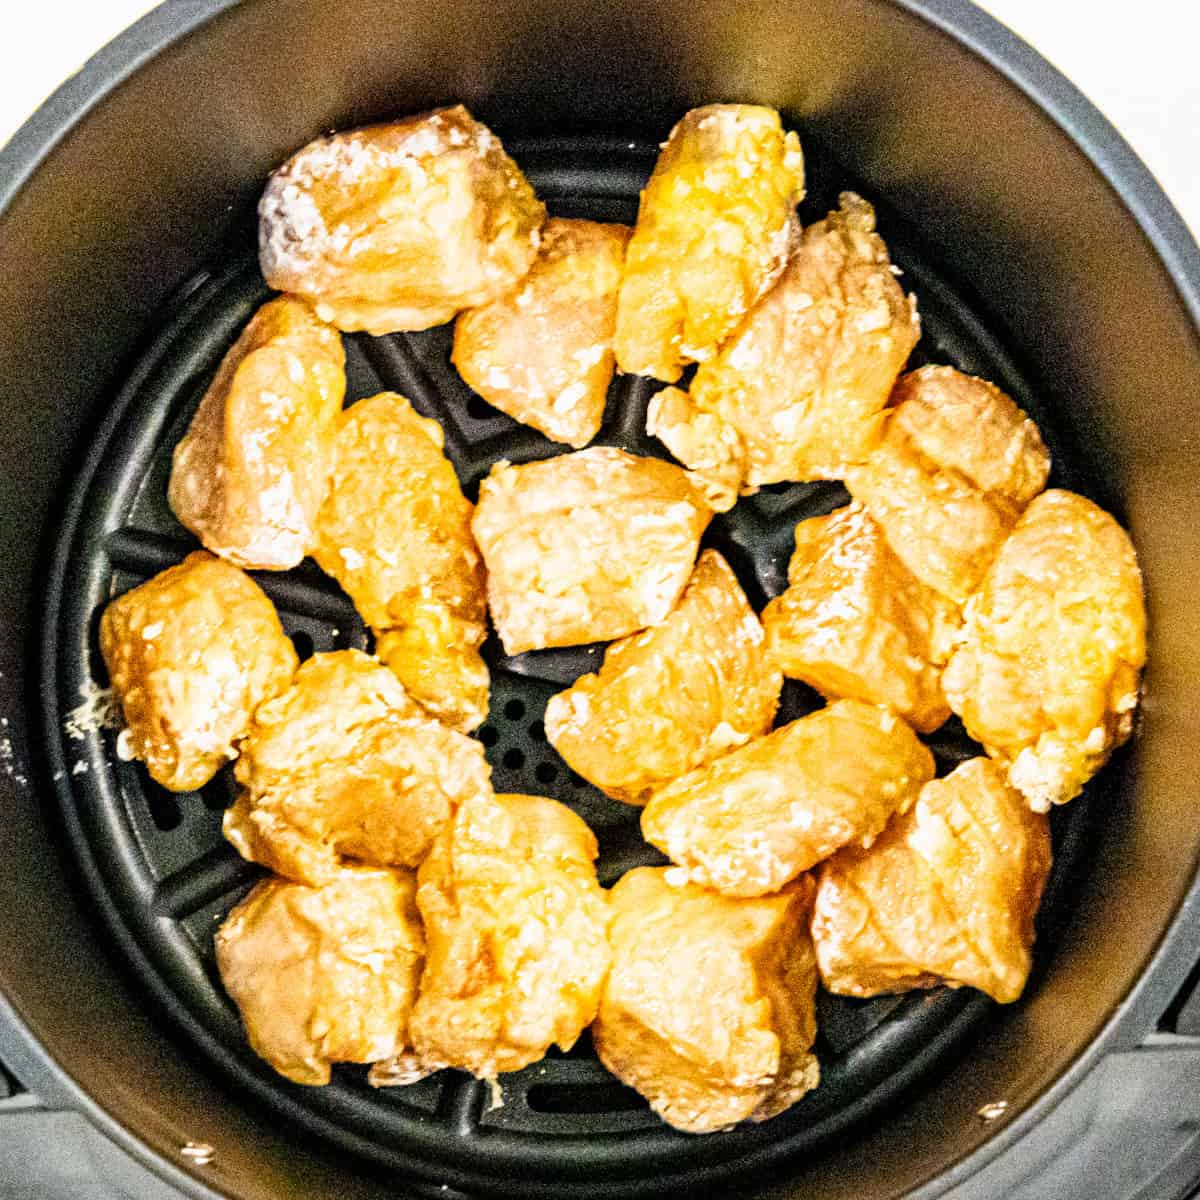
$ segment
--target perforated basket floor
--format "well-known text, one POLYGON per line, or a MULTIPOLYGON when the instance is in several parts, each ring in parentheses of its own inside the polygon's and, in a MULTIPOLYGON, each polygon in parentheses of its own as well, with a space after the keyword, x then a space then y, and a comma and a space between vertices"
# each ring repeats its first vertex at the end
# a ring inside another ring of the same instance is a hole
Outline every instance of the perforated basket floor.
MULTIPOLYGON (((260 875, 220 837, 221 814, 233 796, 228 768, 199 794, 171 795, 153 784, 140 766, 118 760, 111 728, 67 732, 71 710, 106 680, 95 637, 98 615, 109 599, 181 559, 195 545, 164 502, 171 455, 222 355, 267 293, 249 245, 243 259, 197 278, 111 406, 72 493, 54 557, 46 603, 43 672, 47 749, 72 853, 106 929, 150 996, 168 1012, 181 1037, 233 1086, 252 1093, 284 1122, 403 1176, 464 1189, 556 1196, 662 1194, 737 1170, 739 1178, 783 1157, 811 1153, 825 1141, 889 1101, 933 1067, 990 1009, 977 992, 944 990, 865 1002, 820 996, 821 1087, 779 1118, 723 1134, 689 1138, 663 1126, 635 1093, 619 1085, 596 1061, 588 1039, 503 1080, 503 1105, 494 1108, 486 1085, 448 1071, 405 1089, 371 1090, 361 1068, 342 1067, 325 1089, 304 1089, 284 1082, 252 1054, 213 967, 212 937, 217 924, 260 875)), ((546 742, 541 720, 548 696, 600 664, 601 646, 505 656, 493 637, 484 649, 492 674, 491 714, 477 735, 486 748, 496 789, 551 795, 579 812, 599 836, 601 881, 608 885, 633 865, 664 861, 640 839, 637 810, 609 800, 569 770, 546 742)), ((451 329, 445 326, 422 334, 347 338, 348 403, 387 388, 400 392, 446 428, 446 450, 470 496, 495 460, 529 461, 566 450, 496 411, 470 392, 449 364, 451 329)), ((976 303, 953 288, 924 258, 910 232, 883 208, 879 226, 919 303, 925 333, 911 363, 946 362, 996 381, 1039 421, 1056 456, 1056 483, 1088 491, 1065 461, 1044 409, 987 327, 976 303)), ((622 141, 583 139, 511 143, 512 152, 554 214, 631 222, 656 148, 622 141)), ((770 486, 714 520, 704 540, 727 556, 756 608, 784 587, 795 522, 846 502, 839 484, 770 486)), ((294 572, 257 574, 300 653, 370 645, 363 624, 336 585, 308 562, 294 572)), ((1052 954, 1054 912, 1066 901, 1086 836, 1090 803, 1086 797, 1054 817, 1057 864, 1043 908, 1040 956, 1052 954)), ((611 389, 600 443, 667 458, 660 444, 644 434, 645 409, 657 383, 618 375, 611 389)), ((823 214, 851 181, 809 145, 807 223, 823 214)), ((928 739, 943 771, 977 751, 953 722, 928 739)), ((817 706, 815 694, 789 683, 778 720, 783 723, 817 706)))

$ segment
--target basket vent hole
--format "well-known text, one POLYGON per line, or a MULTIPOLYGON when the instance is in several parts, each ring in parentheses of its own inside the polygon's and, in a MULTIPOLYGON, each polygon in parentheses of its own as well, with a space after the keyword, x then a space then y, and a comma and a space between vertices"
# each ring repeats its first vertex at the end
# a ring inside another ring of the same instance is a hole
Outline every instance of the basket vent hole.
POLYGON ((602 1083, 586 1086, 541 1084, 530 1088, 526 1098, 528 1107, 533 1111, 550 1114, 595 1114, 634 1111, 648 1107, 645 1099, 631 1089, 616 1083, 602 1083))
POLYGON ((147 789, 147 802, 151 817, 158 830, 165 832, 173 831, 181 825, 183 817, 182 809, 177 797, 154 784, 147 789))
POLYGON ((539 720, 533 722, 528 728, 528 732, 531 738, 538 742, 546 742, 546 735, 543 721, 539 720))
POLYGON ((552 762, 545 761, 538 764, 535 770, 535 777, 540 783, 547 784, 553 783, 558 777, 558 767, 552 762))
POLYGON ((514 747, 505 752, 502 759, 503 767, 513 770, 523 767, 525 760, 524 752, 520 748, 514 747))
POLYGON ((235 799, 236 791, 234 780, 230 771, 226 770, 220 772, 207 784, 201 790, 201 795, 205 808, 212 812, 222 812, 231 807, 235 799))
POLYGON ((571 786, 577 789, 585 788, 589 786, 586 780, 573 770, 569 772, 569 779, 571 786))
POLYGON ((314 641, 311 635, 304 631, 297 631, 290 635, 299 660, 304 661, 311 657, 314 651, 314 641))
POLYGON ((477 735, 478 739, 485 747, 490 748, 495 746, 499 740, 499 734, 495 727, 489 724, 484 724, 478 731, 477 735))
POLYGON ((481 398, 473 394, 467 403, 467 412, 470 417, 476 420, 483 421, 489 420, 497 415, 497 410, 481 398))
POLYGON ((526 711, 524 702, 520 698, 515 698, 508 701, 504 707, 504 714, 506 718, 513 721, 517 721, 524 717, 526 711))

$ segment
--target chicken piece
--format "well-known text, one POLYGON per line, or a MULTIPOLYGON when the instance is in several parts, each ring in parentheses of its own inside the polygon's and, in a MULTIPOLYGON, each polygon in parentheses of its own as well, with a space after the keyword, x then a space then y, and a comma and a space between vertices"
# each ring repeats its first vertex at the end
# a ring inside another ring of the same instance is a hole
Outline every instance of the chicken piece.
POLYGON ((599 432, 614 366, 612 340, 626 244, 632 231, 627 226, 556 218, 544 224, 538 259, 517 288, 487 305, 461 314, 455 324, 453 363, 471 388, 495 407, 557 441, 581 448, 599 432))
POLYGON ((766 655, 763 630, 732 572, 717 550, 704 550, 677 606, 663 622, 608 647, 600 672, 581 676, 572 687, 550 699, 544 718, 547 739, 574 770, 614 798, 643 805, 657 787, 770 730, 782 686, 782 676, 766 655))
POLYGON ((881 442, 867 461, 846 471, 846 484, 854 497, 863 503, 884 531, 895 552, 917 578, 961 606, 974 589, 1022 510, 1045 486, 1051 460, 1036 426, 1007 395, 991 384, 948 367, 924 367, 903 377, 894 391, 881 442))
POLYGON ((415 881, 411 873, 360 867, 341 867, 323 887, 313 888, 279 879, 264 880, 230 914, 215 935, 216 959, 224 987, 239 1008, 252 1048, 285 1078, 302 1085, 329 1084, 332 1062, 366 1063, 393 1057, 404 1049, 424 953, 424 939, 415 904, 415 881))
POLYGON ((336 877, 342 855, 378 866, 417 867, 462 800, 490 793, 490 772, 479 743, 423 715, 386 667, 356 650, 317 655, 302 665, 290 690, 258 709, 235 771, 241 790, 224 823, 225 834, 244 857, 300 882, 318 886, 336 877))
POLYGON ((933 757, 904 721, 885 708, 854 700, 839 700, 822 710, 788 724, 680 778, 655 793, 642 813, 641 826, 645 839, 661 849, 679 867, 673 875, 736 897, 762 896, 775 891, 846 844, 870 845, 895 812, 905 812, 934 772, 933 757))
POLYGON ((829 698, 847 697, 891 707, 916 729, 927 733, 944 723, 950 711, 941 690, 939 663, 944 663, 959 616, 953 605, 913 577, 889 546, 879 527, 860 505, 851 505, 826 516, 801 521, 795 528, 796 549, 788 568, 789 588, 765 607, 762 618, 770 654, 788 677, 802 680, 829 698))
POLYGON ((442 452, 443 431, 436 421, 418 416, 406 399, 391 392, 354 404, 342 416, 335 443, 335 465, 331 489, 319 515, 315 560, 340 583, 376 636, 378 657, 394 670, 409 693, 430 713, 463 732, 476 728, 487 714, 489 675, 478 650, 486 634, 485 584, 480 558, 471 533, 472 504, 464 497, 453 468, 442 452))
POLYGON ((344 352, 338 332, 315 317, 307 302, 282 296, 261 307, 223 360, 186 433, 175 449, 167 499, 176 517, 211 551, 241 567, 282 570, 297 566, 314 544, 316 517, 328 486, 335 424, 345 393, 344 352))
POLYGON ((815 1000, 817 970, 808 925, 814 884, 806 877, 779 894, 759 899, 729 899, 692 884, 672 885, 664 869, 638 868, 626 874, 611 891, 613 962, 592 1034, 598 1057, 614 1075, 643 1094, 661 1118, 679 1130, 696 1133, 723 1130, 746 1118, 760 1122, 785 1110, 819 1083, 819 1065, 811 1049, 816 1033, 815 1000))
POLYGON ((595 876, 596 840, 584 822, 559 802, 536 796, 504 795, 479 796, 464 803, 420 869, 417 903, 425 923, 429 951, 411 1024, 412 1039, 419 1061, 456 1067, 488 1080, 541 1059, 553 1042, 568 1050, 595 1016, 610 959, 608 905, 595 876))
POLYGON ((1036 424, 1002 391, 990 382, 946 366, 926 366, 901 377, 892 396, 892 419, 917 453, 936 466, 956 470, 996 502, 1020 512, 1044 489, 1050 468, 1050 457, 1036 424))
POLYGON ((698 440, 731 439, 722 424, 739 436, 745 455, 746 484, 754 486, 788 480, 841 479, 848 464, 863 460, 878 440, 882 412, 897 377, 920 335, 914 300, 907 298, 895 278, 883 240, 874 232, 874 211, 868 203, 852 193, 842 193, 840 208, 806 230, 781 276, 712 359, 700 365, 690 389, 693 415, 676 417, 675 425, 695 423, 699 414, 713 414, 715 430, 698 440))
POLYGON ((487 595, 492 618, 508 655, 545 647, 574 645, 622 637, 664 619, 678 600, 694 566, 700 538, 713 514, 685 472, 672 464, 606 447, 597 447, 519 466, 498 462, 481 485, 472 528, 487 566, 487 595))
POLYGON ((1003 1004, 1019 998, 1030 970, 1035 916, 1051 864, 1051 845, 1047 817, 1029 811, 1020 794, 1005 783, 1003 771, 984 757, 960 764, 949 776, 926 783, 913 809, 893 820, 871 848, 847 847, 821 866, 812 929, 824 986, 836 994, 864 997, 944 984, 976 987, 1003 1004))
POLYGON ((460 310, 488 303, 512 288, 533 264, 545 211, 528 182, 493 134, 459 105, 401 120, 322 137, 302 148, 271 176, 259 204, 259 258, 268 285, 303 297, 315 305, 319 316, 345 331, 363 330, 374 335, 428 328, 448 321, 460 310))
POLYGON ((678 378, 686 362, 707 360, 782 270, 797 223, 794 209, 804 193, 803 157, 796 133, 784 133, 778 113, 769 108, 721 103, 691 110, 674 126, 642 195, 619 298, 615 343, 617 364, 623 372, 648 374, 670 383, 678 378))
POLYGON ((687 393, 678 388, 668 387, 653 396, 648 406, 646 432, 660 440, 675 458, 692 472, 693 479, 701 487, 707 503, 716 512, 727 512, 737 501, 747 469, 745 448, 737 431, 714 414, 696 409, 687 393))
POLYGON ((1138 700, 1140 671, 1145 661, 1145 614, 1141 575, 1130 539, 1111 517, 1082 496, 1051 489, 1032 501, 993 561, 979 589, 966 606, 964 639, 946 666, 942 686, 952 709, 962 718, 968 732, 1008 771, 1008 780, 1037 812, 1073 799, 1119 745, 1129 737, 1138 700))
POLYGON ((104 611, 99 628, 100 647, 126 726, 118 745, 121 756, 143 760, 152 779, 173 792, 202 788, 237 751, 238 742, 247 734, 255 708, 288 687, 297 666, 297 656, 269 599, 254 581, 241 570, 201 550, 111 602, 104 611))

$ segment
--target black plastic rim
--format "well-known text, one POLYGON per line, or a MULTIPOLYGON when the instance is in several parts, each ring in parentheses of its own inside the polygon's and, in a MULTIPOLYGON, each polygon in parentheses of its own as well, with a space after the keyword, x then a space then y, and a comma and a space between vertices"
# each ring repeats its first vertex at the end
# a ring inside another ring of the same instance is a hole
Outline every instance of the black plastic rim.
MULTIPOLYGON (((598 1065, 587 1043, 504 1078, 504 1106, 490 1110, 484 1084, 447 1072, 409 1088, 374 1092, 359 1069, 342 1068, 326 1089, 302 1089, 283 1082, 248 1051, 234 1010, 216 983, 210 944, 216 923, 259 875, 220 838, 220 816, 233 793, 228 769, 198 795, 175 797, 154 785, 139 766, 119 761, 112 729, 64 734, 64 722, 82 695, 105 682, 94 636, 99 613, 109 598, 179 560, 195 546, 164 503, 170 456, 222 354, 267 293, 252 257, 189 290, 110 415, 76 484, 55 553, 45 615, 45 731, 63 811, 82 818, 75 847, 99 868, 93 896, 103 920, 140 948, 137 975, 224 1076, 287 1122, 388 1168, 480 1190, 562 1195, 651 1193, 705 1164, 717 1176, 812 1152, 937 1065, 990 1008, 976 992, 944 990, 866 1003, 821 996, 822 1087, 773 1122, 698 1139, 672 1132, 598 1065)), ((571 773, 545 742, 540 720, 549 696, 598 664, 599 647, 505 656, 493 639, 485 648, 493 679, 490 717, 480 730, 498 790, 550 794, 574 808, 598 832, 601 881, 610 883, 631 866, 662 859, 640 839, 637 810, 609 800, 571 773)), ((527 462, 566 450, 486 405, 463 384, 449 363, 450 327, 421 334, 346 338, 348 400, 396 389, 444 425, 447 450, 469 495, 496 458, 527 462)), ((884 209, 879 225, 921 306, 924 334, 911 363, 948 362, 997 381, 1039 420, 1056 455, 1055 482, 1088 491, 1060 451, 1037 398, 965 299, 927 263, 911 233, 884 209)), ((656 148, 594 138, 511 143, 511 150, 555 215, 631 221, 656 148)), ((704 541, 724 552, 757 608, 784 587, 795 522, 846 502, 838 483, 769 487, 713 521, 704 541)), ((308 563, 295 572, 258 574, 301 653, 369 644, 363 625, 336 586, 308 563)), ((635 377, 616 378, 598 442, 646 454, 666 454, 644 431, 645 407, 657 384, 635 377)), ((1091 803, 1081 802, 1056 814, 1056 882, 1041 925, 1051 930, 1085 837, 1091 803)), ((816 147, 809 147, 806 224, 832 207, 841 188, 856 186, 816 147)), ((978 751, 952 722, 930 738, 942 771, 978 751)), ((789 684, 779 720, 791 720, 820 702, 807 688, 789 684)))
MULTIPOLYGON (((1200 254, 1180 218, 1139 160, 1100 114, 1060 75, 1019 39, 965 0, 891 0, 898 6, 936 27, 986 61, 1030 98, 1080 149, 1119 196, 1159 255, 1193 321, 1200 325, 1200 254)), ((0 154, 0 208, 7 205, 56 144, 97 103, 144 62, 232 6, 234 0, 195 0, 186 6, 163 5, 102 52, 43 106, 0 154)), ((1185 939, 1200 915, 1200 888, 1193 888, 1166 932, 1144 975, 1090 1046, 1060 1079, 982 1148, 913 1194, 932 1198, 957 1183, 1018 1138, 1076 1084, 1104 1051, 1138 1036, 1182 981, 1190 958, 1185 939)), ((76 1106, 121 1144, 183 1190, 198 1196, 215 1197, 212 1189, 154 1154, 124 1128, 118 1116, 106 1110, 101 1098, 85 1095, 57 1065, 48 1049, 37 1044, 11 1004, 0 996, 0 1029, 9 1059, 46 1098, 76 1106)), ((125 948, 135 957, 137 947, 125 941, 125 948)))

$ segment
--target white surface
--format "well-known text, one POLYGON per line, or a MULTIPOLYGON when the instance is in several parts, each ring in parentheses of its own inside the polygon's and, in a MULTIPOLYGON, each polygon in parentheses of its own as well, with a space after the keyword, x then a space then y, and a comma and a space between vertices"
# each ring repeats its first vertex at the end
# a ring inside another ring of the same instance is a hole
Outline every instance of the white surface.
MULTIPOLYGON (((1107 5, 1091 0, 984 0, 984 7, 1015 30, 1062 70, 1117 126, 1149 166, 1195 230, 1200 233, 1200 69, 1195 48, 1200 40, 1200 7, 1195 0, 1134 0, 1133 4, 1107 5)), ((47 94, 104 43, 153 6, 145 0, 0 0, 5 12, 0 40, 0 143, 5 142, 47 94)))

